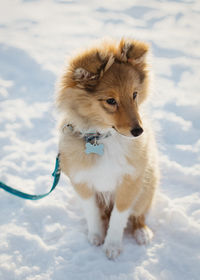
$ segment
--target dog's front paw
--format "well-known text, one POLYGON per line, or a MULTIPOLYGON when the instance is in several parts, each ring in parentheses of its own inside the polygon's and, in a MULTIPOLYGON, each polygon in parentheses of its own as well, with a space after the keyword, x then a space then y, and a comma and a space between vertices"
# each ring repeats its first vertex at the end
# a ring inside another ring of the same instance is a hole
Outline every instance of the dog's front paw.
POLYGON ((106 242, 103 247, 103 250, 108 258, 108 259, 112 259, 113 260, 117 258, 120 254, 122 251, 122 247, 121 243, 110 243, 106 242))
POLYGON ((101 246, 99 245, 103 244, 104 238, 103 234, 93 233, 88 233, 88 239, 91 244, 97 246, 101 246))
POLYGON ((137 243, 140 245, 145 245, 149 244, 153 237, 153 233, 151 229, 147 226, 140 228, 135 230, 134 235, 135 238, 137 243))

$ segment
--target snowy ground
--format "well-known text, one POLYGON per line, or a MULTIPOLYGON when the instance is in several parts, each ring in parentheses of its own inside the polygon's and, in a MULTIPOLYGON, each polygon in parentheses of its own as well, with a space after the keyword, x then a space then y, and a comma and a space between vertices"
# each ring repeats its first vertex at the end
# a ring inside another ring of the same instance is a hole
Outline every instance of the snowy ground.
POLYGON ((148 247, 139 247, 128 232, 124 238, 124 253, 115 261, 108 261, 100 248, 89 246, 86 236, 86 225, 67 177, 63 177, 58 187, 49 197, 37 202, 26 201, 12 196, 0 190, 0 280, 7 280, 94 280, 169 280, 200 279, 200 85, 199 81, 200 73, 200 2, 189 0, 182 1, 106 0, 99 1, 29 0, 0 0, 0 180, 30 193, 42 193, 48 190, 52 182, 51 175, 57 150, 57 133, 55 127, 56 116, 53 107, 54 84, 63 67, 64 57, 79 47, 86 46, 95 39, 105 36, 113 36, 117 38, 126 35, 139 39, 148 40, 151 44, 154 57, 153 64, 155 75, 155 96, 151 105, 154 124, 158 135, 161 158, 162 178, 160 189, 148 222, 155 232, 155 238, 148 247))

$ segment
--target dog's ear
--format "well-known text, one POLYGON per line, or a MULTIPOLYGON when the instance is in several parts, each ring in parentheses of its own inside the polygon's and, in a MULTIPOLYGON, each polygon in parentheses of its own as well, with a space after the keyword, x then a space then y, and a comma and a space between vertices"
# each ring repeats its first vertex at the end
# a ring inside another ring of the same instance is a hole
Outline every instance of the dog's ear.
POLYGON ((75 59, 71 65, 73 74, 73 77, 72 77, 75 82, 77 87, 82 88, 89 90, 92 90, 97 84, 105 71, 111 66, 114 61, 114 57, 110 54, 106 54, 106 55, 102 53, 97 50, 91 50, 93 51, 83 53, 75 59))
POLYGON ((74 76, 73 74, 74 79, 80 87, 86 87, 90 85, 91 86, 95 84, 95 80, 96 82, 98 79, 98 74, 96 73, 97 74, 87 71, 86 69, 79 67, 74 70, 74 76))
POLYGON ((149 47, 148 44, 139 41, 133 40, 127 40, 123 39, 120 41, 119 48, 119 54, 121 61, 125 62, 129 62, 133 64, 140 64, 145 63, 146 59, 146 56, 148 52, 149 47))

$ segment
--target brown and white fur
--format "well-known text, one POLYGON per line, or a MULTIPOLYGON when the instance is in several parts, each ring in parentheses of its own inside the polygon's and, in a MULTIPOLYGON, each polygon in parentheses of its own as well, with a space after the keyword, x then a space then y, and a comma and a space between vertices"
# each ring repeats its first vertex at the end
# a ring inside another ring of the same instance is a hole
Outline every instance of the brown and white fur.
POLYGON ((56 99, 57 107, 61 113, 60 136, 59 146, 61 169, 70 179, 80 199, 88 227, 88 238, 91 243, 97 245, 104 243, 103 248, 108 258, 113 259, 119 255, 122 249, 123 232, 129 218, 132 224, 134 237, 139 244, 146 244, 151 240, 153 233, 145 224, 145 217, 150 207, 158 183, 159 173, 157 159, 157 152, 154 137, 148 119, 139 114, 141 104, 147 98, 149 91, 149 77, 146 56, 148 52, 148 44, 139 41, 122 39, 119 43, 110 41, 103 41, 98 45, 80 53, 72 58, 61 79, 56 99), (104 155, 85 154, 85 139, 80 136, 92 130, 104 134, 110 132, 111 136, 99 140, 104 146, 104 155), (62 127, 70 123, 73 127, 73 132, 62 127))

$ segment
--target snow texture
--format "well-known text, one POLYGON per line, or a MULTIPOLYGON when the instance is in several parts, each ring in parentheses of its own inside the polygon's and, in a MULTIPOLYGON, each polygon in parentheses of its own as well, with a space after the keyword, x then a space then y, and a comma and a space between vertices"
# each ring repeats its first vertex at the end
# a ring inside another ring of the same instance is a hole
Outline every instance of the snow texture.
POLYGON ((95 1, 83 0, 79 1, 59 0, 0 0, 0 180, 29 193, 38 194, 49 190, 52 180, 50 175, 53 168, 57 150, 56 116, 53 103, 54 97, 54 85, 63 68, 65 55, 69 55, 76 49, 87 46, 96 39, 107 36, 118 38, 124 35, 147 41, 152 45, 154 71, 155 75, 154 92, 151 103, 151 115, 159 144, 162 179, 153 208, 148 218, 148 225, 152 228, 155 235, 153 241, 147 246, 139 246, 128 231, 125 232, 123 253, 114 261, 107 260, 101 247, 93 247, 87 242, 86 224, 72 187, 64 175, 57 189, 48 197, 40 201, 26 201, 8 194, 0 189, 0 280, 7 280, 91 280, 95 279, 100 280, 200 280, 200 82, 200 26, 199 22, 200 4, 198 0, 169 1, 155 0, 148 1, 142 0, 109 0, 95 1))

